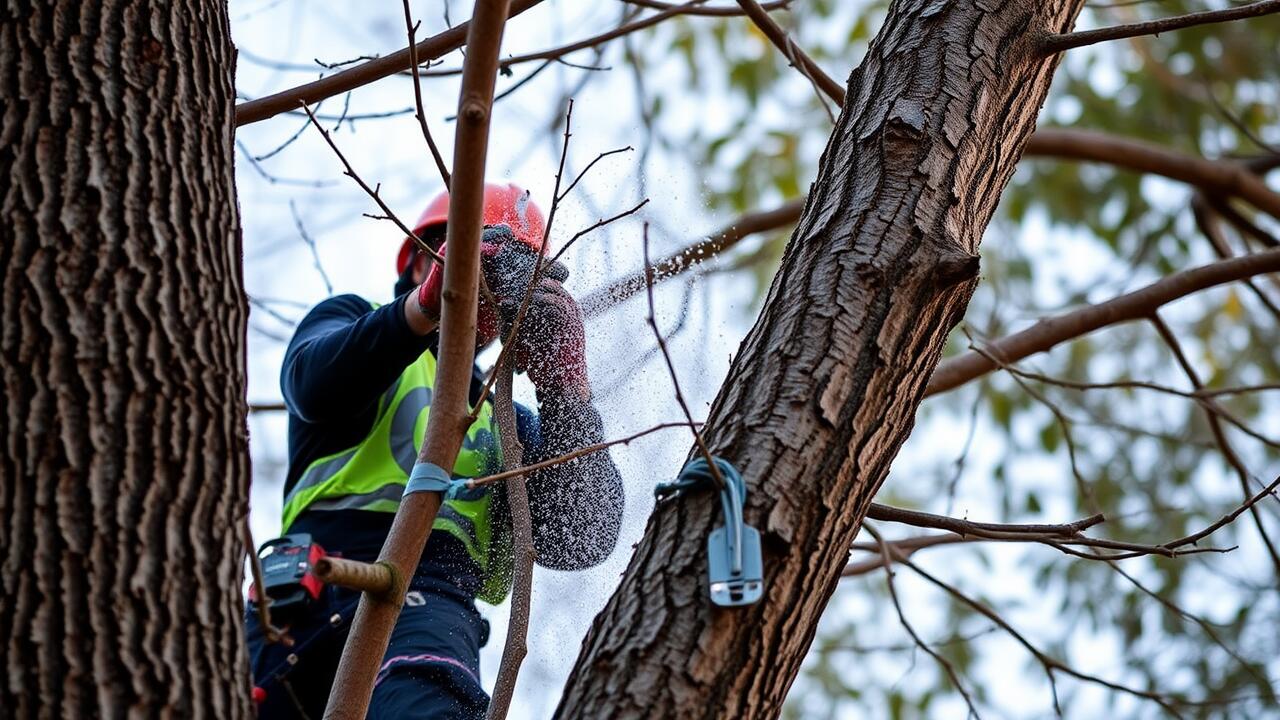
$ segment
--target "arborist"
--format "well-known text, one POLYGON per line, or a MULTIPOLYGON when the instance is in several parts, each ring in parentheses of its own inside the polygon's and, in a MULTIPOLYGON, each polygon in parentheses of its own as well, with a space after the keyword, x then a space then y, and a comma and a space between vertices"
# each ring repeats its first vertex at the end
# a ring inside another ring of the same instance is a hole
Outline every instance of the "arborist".
MULTIPOLYGON (((379 306, 352 294, 329 298, 312 309, 298 326, 285 355, 280 381, 289 417, 289 458, 282 523, 286 538, 306 538, 325 553, 370 562, 377 558, 425 433, 433 394, 444 269, 408 238, 398 256, 395 301, 379 306)), ((510 589, 512 564, 510 519, 501 485, 470 489, 453 488, 441 506, 376 680, 368 718, 482 718, 489 700, 479 681, 479 651, 489 631, 474 602, 501 603, 510 589)), ((516 405, 518 432, 527 465, 603 441, 601 418, 590 402, 582 313, 562 284, 563 268, 540 277, 516 339, 515 369, 526 374, 536 390, 538 413, 516 405)), ((270 642, 251 605, 246 617, 259 718, 321 718, 358 599, 358 593, 334 586, 308 586, 294 612, 271 620, 285 629, 291 643, 270 642)), ((621 479, 607 452, 600 451, 528 475, 527 483, 537 563, 553 569, 577 570, 599 564, 613 551, 619 532, 623 502, 621 479)), ((544 240, 544 217, 528 191, 513 185, 487 184, 484 195, 482 269, 491 292, 511 291, 511 265, 536 254, 544 240)), ((470 382, 470 403, 481 407, 452 469, 455 477, 478 477, 501 470, 501 456, 491 397, 480 397, 485 381, 477 367, 470 382)), ((413 232, 435 250, 444 242, 449 196, 443 192, 429 204, 413 232)), ((476 342, 478 349, 499 338, 501 315, 481 300, 476 342)))

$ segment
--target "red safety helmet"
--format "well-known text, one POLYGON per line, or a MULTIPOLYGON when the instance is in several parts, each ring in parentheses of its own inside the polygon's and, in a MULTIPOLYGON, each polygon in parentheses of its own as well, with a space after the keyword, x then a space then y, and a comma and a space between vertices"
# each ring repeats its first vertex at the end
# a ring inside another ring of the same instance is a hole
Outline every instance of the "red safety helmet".
MULTIPOLYGON (((539 207, 532 201, 530 192, 514 184, 500 184, 486 183, 484 187, 483 225, 506 225, 510 227, 515 237, 535 250, 541 250, 545 229, 544 217, 539 207)), ((424 232, 435 226, 442 226, 448 221, 449 195, 447 191, 443 191, 430 201, 414 228, 414 233, 421 238, 424 232)), ((403 274, 411 259, 416 245, 412 238, 405 238, 397 258, 397 274, 403 274)))

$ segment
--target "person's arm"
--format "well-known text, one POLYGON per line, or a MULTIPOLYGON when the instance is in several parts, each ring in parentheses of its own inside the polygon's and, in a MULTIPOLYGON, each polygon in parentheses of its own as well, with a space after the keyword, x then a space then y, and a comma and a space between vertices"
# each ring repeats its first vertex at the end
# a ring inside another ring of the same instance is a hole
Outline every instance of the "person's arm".
MULTIPOLYGON (((602 450, 531 474, 526 484, 533 523, 533 538, 537 561, 545 567, 562 570, 576 570, 600 564, 613 552, 619 536, 624 500, 622 480, 607 450, 602 450)), ((545 397, 540 403, 540 414, 535 416, 523 407, 516 406, 526 464, 536 463, 572 452, 582 447, 604 441, 603 424, 599 415, 587 400, 561 397, 545 397)))
MULTIPOLYGON (((527 433, 525 463, 534 463, 560 456, 604 440, 602 419, 591 404, 585 357, 585 336, 581 312, 573 298, 556 278, 544 276, 534 289, 528 311, 519 331, 514 356, 516 369, 525 372, 536 387, 539 404, 538 431, 527 433)), ((532 474, 527 483, 533 521, 535 550, 540 564, 555 569, 579 569, 601 563, 615 548, 620 530, 624 500, 622 480, 607 451, 599 451, 532 474)))
POLYGON ((412 313, 421 314, 417 303, 403 297, 373 310, 369 302, 355 295, 341 295, 320 303, 301 321, 287 349, 281 375, 283 396, 290 411, 305 421, 313 423, 346 418, 367 409, 430 344, 428 334, 435 324, 421 322, 412 313))

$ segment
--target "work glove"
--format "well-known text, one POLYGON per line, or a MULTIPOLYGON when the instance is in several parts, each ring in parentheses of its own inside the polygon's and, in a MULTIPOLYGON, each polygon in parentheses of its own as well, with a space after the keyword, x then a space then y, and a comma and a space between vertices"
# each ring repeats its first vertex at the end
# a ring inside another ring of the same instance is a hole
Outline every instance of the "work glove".
POLYGON ((577 303, 557 278, 545 274, 534 287, 529 307, 514 339, 513 366, 517 371, 526 373, 536 390, 539 398, 575 396, 584 399, 590 396, 585 355, 585 336, 582 313, 577 303))
MULTIPOLYGON (((498 298, 505 296, 518 284, 521 298, 536 259, 536 252, 528 263, 512 263, 513 255, 507 248, 516 245, 530 251, 523 243, 517 242, 507 226, 492 226, 484 228, 481 240, 481 269, 491 293, 498 298), (519 270, 515 265, 528 265, 527 270, 519 270), (525 279, 523 283, 518 282, 522 274, 525 279), (502 290, 494 290, 496 282, 502 290)), ((440 319, 444 273, 443 265, 433 261, 429 267, 426 279, 418 287, 416 298, 420 309, 428 317, 436 321, 440 319)), ((481 344, 487 343, 496 337, 498 325, 497 309, 490 307, 481 291, 479 312, 477 318, 477 332, 481 344)), ((446 256, 447 246, 447 242, 439 247, 441 257, 446 256)))
MULTIPOLYGON (((480 294, 477 322, 477 343, 482 346, 496 338, 500 328, 503 333, 509 332, 538 263, 538 253, 526 244, 516 239, 510 228, 504 225, 485 226, 482 234, 480 248, 481 269, 490 295, 497 303, 496 308, 487 300, 484 293, 480 294)), ((440 317, 444 273, 441 264, 432 262, 425 279, 415 295, 420 308, 425 315, 437 321, 440 317)), ((568 278, 568 269, 554 261, 544 268, 541 279, 562 282, 568 278)), ((442 257, 446 254, 447 243, 438 249, 442 257)))
MULTIPOLYGON (((576 302, 563 285, 569 274, 567 268, 558 262, 551 262, 544 267, 531 294, 529 306, 517 332, 512 350, 514 369, 527 374, 541 397, 587 391, 584 332, 582 314, 576 302)), ((497 314, 504 336, 510 332, 528 287, 533 280, 538 261, 538 252, 517 239, 505 225, 486 228, 482 243, 482 266, 489 289, 498 303, 497 314)))

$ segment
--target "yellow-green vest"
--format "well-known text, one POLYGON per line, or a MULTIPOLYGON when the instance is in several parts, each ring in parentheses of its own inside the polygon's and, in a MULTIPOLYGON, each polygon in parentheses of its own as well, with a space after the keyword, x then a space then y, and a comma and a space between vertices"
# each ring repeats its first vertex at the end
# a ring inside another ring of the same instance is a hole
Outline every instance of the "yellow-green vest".
MULTIPOLYGON (((395 512, 423 441, 430 411, 437 361, 429 351, 424 353, 402 373, 394 385, 379 399, 375 423, 367 437, 354 447, 316 460, 309 465, 285 498, 282 524, 285 533, 303 511, 353 509, 391 513, 395 512)), ((491 604, 501 603, 510 588, 512 563, 509 522, 497 522, 492 488, 465 489, 458 484, 448 492, 433 524, 433 532, 443 531, 458 539, 482 571, 483 585, 477 597, 491 604)), ((465 437, 452 473, 455 478, 478 477, 500 470, 501 454, 492 404, 486 399, 465 437)))

